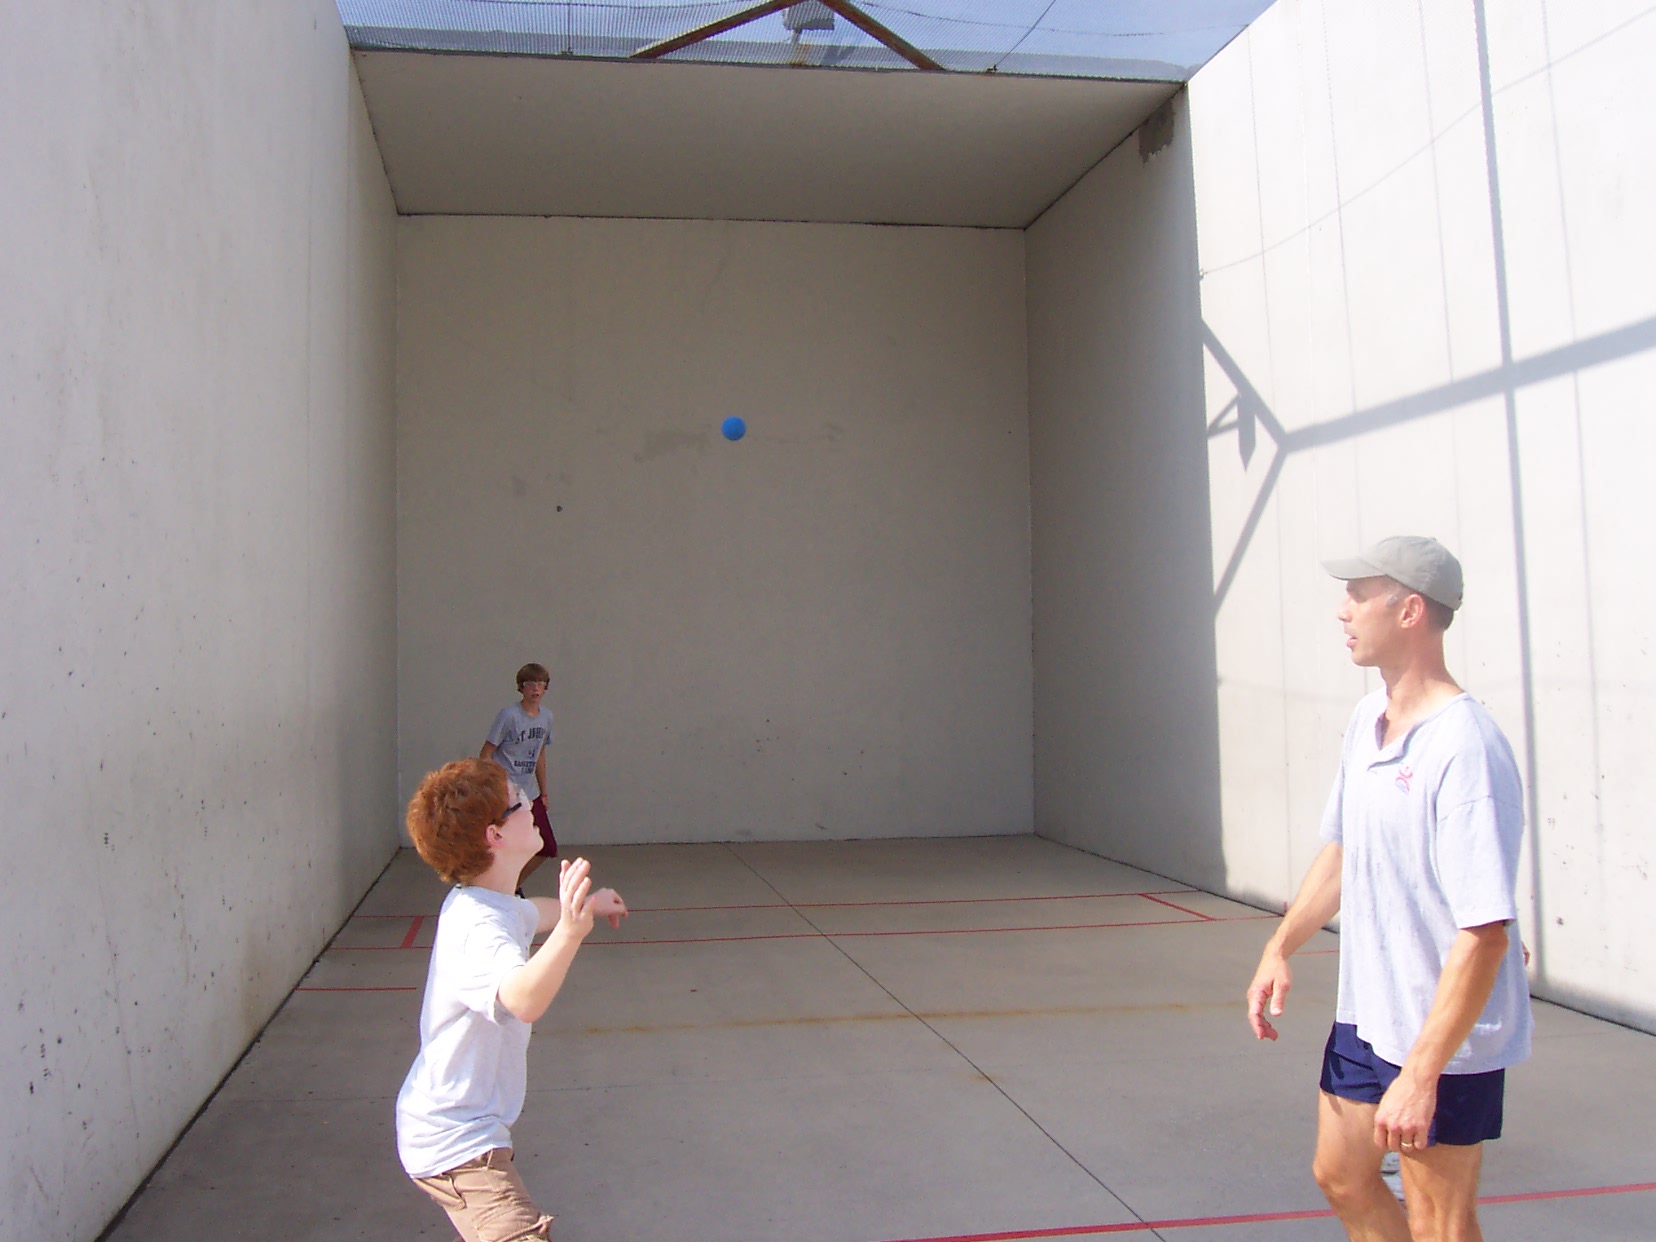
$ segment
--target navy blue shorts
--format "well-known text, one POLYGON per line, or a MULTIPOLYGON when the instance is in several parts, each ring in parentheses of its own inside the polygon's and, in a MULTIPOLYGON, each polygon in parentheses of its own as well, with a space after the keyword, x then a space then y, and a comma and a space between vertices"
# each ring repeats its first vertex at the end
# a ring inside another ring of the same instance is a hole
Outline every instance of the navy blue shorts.
MULTIPOLYGON (((1438 1080, 1437 1108, 1429 1133, 1428 1144, 1469 1145, 1500 1138, 1503 1118, 1504 1069, 1472 1074, 1444 1074, 1438 1080)), ((1321 1089, 1330 1095, 1370 1104, 1378 1103, 1401 1069, 1379 1057, 1352 1024, 1334 1023, 1326 1046, 1320 1080, 1321 1089)))

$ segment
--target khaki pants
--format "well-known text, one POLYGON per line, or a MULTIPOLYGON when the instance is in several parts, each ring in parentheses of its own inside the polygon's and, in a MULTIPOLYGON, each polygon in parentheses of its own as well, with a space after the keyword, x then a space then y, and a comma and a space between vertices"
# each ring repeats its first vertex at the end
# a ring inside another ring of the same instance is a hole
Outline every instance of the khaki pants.
POLYGON ((548 1240, 552 1216, 542 1214, 532 1202, 514 1166, 512 1149, 501 1147, 436 1176, 413 1179, 417 1185, 445 1210, 465 1242, 519 1242, 526 1239, 548 1240))

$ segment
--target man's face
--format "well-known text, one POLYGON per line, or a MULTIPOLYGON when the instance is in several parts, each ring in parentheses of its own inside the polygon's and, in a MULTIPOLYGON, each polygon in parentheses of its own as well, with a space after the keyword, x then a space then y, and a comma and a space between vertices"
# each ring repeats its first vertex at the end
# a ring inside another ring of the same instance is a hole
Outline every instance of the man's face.
POLYGON ((1394 604, 1387 601, 1399 590, 1388 578, 1372 577, 1347 581, 1345 594, 1337 614, 1347 637, 1346 644, 1354 664, 1364 668, 1381 665, 1395 649, 1402 631, 1399 622, 1403 599, 1394 604))
POLYGON ((544 681, 526 681, 521 688, 521 692, 524 703, 532 708, 538 706, 548 687, 548 683, 544 681))

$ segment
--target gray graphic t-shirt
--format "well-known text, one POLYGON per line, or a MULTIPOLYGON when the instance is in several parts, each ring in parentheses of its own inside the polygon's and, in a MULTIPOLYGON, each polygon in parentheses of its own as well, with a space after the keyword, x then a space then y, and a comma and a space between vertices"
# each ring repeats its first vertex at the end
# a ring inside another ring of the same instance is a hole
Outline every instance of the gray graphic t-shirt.
POLYGON ((531 717, 515 702, 498 713, 485 739, 495 746, 492 758, 502 766, 517 785, 531 799, 541 796, 535 772, 536 762, 552 735, 552 713, 543 701, 537 715, 531 717))

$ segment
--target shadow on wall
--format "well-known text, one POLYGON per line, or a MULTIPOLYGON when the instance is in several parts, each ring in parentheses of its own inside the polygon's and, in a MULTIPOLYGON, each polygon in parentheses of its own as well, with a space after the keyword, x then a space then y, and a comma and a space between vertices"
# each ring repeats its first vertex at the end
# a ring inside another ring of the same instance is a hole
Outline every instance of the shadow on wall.
MULTIPOLYGON (((1539 929, 1534 949, 1537 973, 1546 973, 1546 915, 1540 863, 1542 849, 1535 728, 1536 713, 1528 549, 1517 407, 1519 390, 1656 348, 1656 316, 1524 358, 1514 358, 1506 247, 1484 0, 1473 0, 1500 349, 1500 364, 1486 371, 1292 431, 1284 426, 1208 323, 1201 324, 1202 347, 1235 388, 1235 397, 1208 423, 1208 440, 1234 435, 1242 464, 1247 467, 1262 448, 1272 456, 1229 554, 1215 547, 1215 566, 1224 558, 1214 592, 1214 616, 1222 609, 1289 460, 1298 453, 1352 440, 1495 396, 1503 400, 1512 539, 1516 577, 1516 608, 1530 878, 1539 929)), ((1590 614, 1592 599, 1582 601, 1590 614)))

